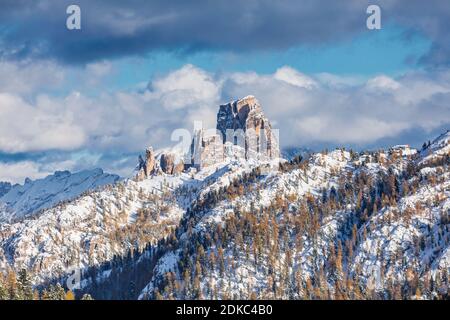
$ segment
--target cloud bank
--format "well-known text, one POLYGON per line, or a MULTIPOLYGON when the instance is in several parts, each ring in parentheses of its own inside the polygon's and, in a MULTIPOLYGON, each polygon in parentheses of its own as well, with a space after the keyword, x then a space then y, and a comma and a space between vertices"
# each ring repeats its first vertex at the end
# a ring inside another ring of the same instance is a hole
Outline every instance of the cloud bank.
POLYGON ((274 125, 287 133, 282 142, 286 144, 307 144, 312 142, 357 143, 369 143, 388 136, 394 136, 404 130, 419 127, 428 131, 447 123, 450 118, 450 107, 445 102, 450 92, 450 72, 427 73, 416 71, 395 79, 382 74, 365 81, 348 82, 346 77, 335 75, 323 78, 323 74, 308 76, 288 66, 281 67, 272 74, 245 73, 241 72, 214 74, 188 64, 179 69, 153 79, 144 91, 118 91, 93 97, 79 92, 73 92, 61 98, 39 93, 32 102, 27 102, 17 93, 0 93, 1 114, 0 151, 11 153, 52 150, 76 150, 82 148, 101 150, 121 150, 134 153, 149 143, 161 147, 169 141, 171 132, 178 128, 192 128, 192 122, 202 120, 207 127, 214 126, 217 108, 219 104, 251 94, 257 96, 274 125))
MULTIPOLYGON (((0 93, 0 152, 9 153, 45 151, 78 152, 84 150, 93 154, 112 153, 117 154, 115 159, 104 158, 102 165, 110 166, 114 163, 113 171, 120 171, 126 166, 134 165, 135 158, 120 162, 120 154, 126 156, 140 152, 147 146, 164 147, 171 143, 170 137, 173 130, 179 128, 191 130, 194 121, 203 121, 205 127, 214 127, 218 105, 250 94, 258 98, 274 127, 280 130, 280 138, 283 146, 342 145, 368 145, 383 139, 396 137, 407 131, 420 129, 426 133, 450 124, 450 107, 448 103, 450 96, 450 72, 439 71, 433 73, 416 71, 395 79, 382 74, 365 81, 334 75, 307 75, 288 66, 281 67, 272 74, 244 73, 239 72, 214 74, 188 64, 179 69, 152 79, 144 91, 120 91, 91 96, 78 92, 73 92, 61 97, 39 94, 31 100, 21 97, 20 92, 0 93)), ((100 157, 88 165, 99 164, 100 157)))

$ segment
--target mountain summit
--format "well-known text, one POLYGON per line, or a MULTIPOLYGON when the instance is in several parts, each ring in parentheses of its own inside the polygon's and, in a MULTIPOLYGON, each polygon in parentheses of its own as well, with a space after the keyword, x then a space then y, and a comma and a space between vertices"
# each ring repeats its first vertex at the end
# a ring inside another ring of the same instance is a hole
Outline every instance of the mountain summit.
POLYGON ((192 168, 199 170, 224 161, 227 156, 236 156, 248 160, 252 159, 267 160, 279 158, 280 154, 279 144, 277 131, 272 129, 271 123, 265 115, 260 104, 254 96, 247 96, 241 99, 219 106, 216 128, 195 128, 189 150, 163 151, 156 155, 152 147, 147 148, 145 159, 141 156, 139 157, 138 172, 136 176, 137 180, 141 180, 153 174, 163 173, 170 174, 178 174, 183 171, 192 168))
POLYGON ((254 96, 248 96, 246 97, 221 106, 217 115, 217 130, 221 133, 223 140, 235 144, 239 144, 239 138, 243 139, 242 143, 244 144, 246 158, 251 157, 251 153, 261 153, 270 158, 278 158, 280 154, 278 138, 274 133, 270 122, 264 114, 260 104, 254 96))

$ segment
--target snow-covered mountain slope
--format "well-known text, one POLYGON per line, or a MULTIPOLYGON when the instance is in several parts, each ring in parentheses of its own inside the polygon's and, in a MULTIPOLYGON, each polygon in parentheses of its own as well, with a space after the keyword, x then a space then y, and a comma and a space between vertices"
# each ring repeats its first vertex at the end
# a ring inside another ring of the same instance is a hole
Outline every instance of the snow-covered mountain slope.
MULTIPOLYGON (((55 282, 66 284, 76 270, 80 270, 79 288, 73 288, 78 296, 86 292, 99 299, 230 299, 449 299, 450 265, 450 132, 423 146, 420 152, 404 144, 377 151, 355 152, 342 149, 305 154, 288 160, 278 159, 278 144, 272 147, 273 156, 261 156, 246 144, 242 148, 231 143, 215 144, 203 137, 200 142, 191 144, 201 157, 198 165, 191 165, 181 145, 155 152, 148 147, 144 158, 140 157, 136 175, 131 179, 122 180, 98 170, 77 173, 59 172, 42 180, 28 181, 22 186, 1 185, 4 194, 0 199, 0 271, 11 275, 25 269, 38 289, 55 282)), ((241 128, 243 118, 246 129, 265 128, 267 121, 254 97, 247 98, 220 107, 217 127, 223 131, 231 127, 241 128)))
POLYGON ((0 182, 0 198, 5 194, 9 192, 12 186, 11 187, 11 183, 7 182, 0 182))
POLYGON ((71 200, 85 192, 105 185, 114 183, 119 180, 119 176, 105 173, 100 169, 96 169, 78 172, 73 174, 68 171, 59 171, 52 175, 50 175, 45 178, 33 181, 27 178, 24 185, 13 185, 0 199, 0 221, 5 220, 15 220, 30 216, 41 210, 49 208, 63 201, 71 200))
POLYGON ((62 279, 74 269, 82 270, 81 285, 84 291, 99 297, 106 297, 98 292, 126 291, 134 293, 119 297, 148 299, 163 298, 189 299, 262 298, 302 299, 345 298, 349 299, 448 298, 450 265, 450 160, 441 152, 445 145, 432 143, 432 152, 425 155, 401 145, 384 151, 354 153, 342 149, 313 154, 301 161, 288 162, 278 159, 265 162, 237 157, 239 150, 230 154, 224 161, 197 171, 193 168, 178 174, 156 174, 142 180, 125 180, 83 194, 74 199, 45 210, 32 219, 0 224, 0 268, 17 270, 24 268, 31 272, 35 284, 44 284, 51 280, 62 279))
MULTIPOLYGON (((246 191, 228 190, 227 196, 210 196, 214 203, 193 211, 183 224, 193 227, 181 229, 178 234, 178 246, 168 251, 160 258, 153 271, 152 279, 141 293, 140 299, 169 298, 193 299, 202 298, 220 299, 229 298, 307 298, 393 299, 406 298, 446 298, 449 292, 450 248, 450 178, 449 161, 418 166, 413 152, 402 156, 392 150, 385 152, 351 154, 340 150, 325 154, 315 154, 306 162, 299 165, 286 166, 277 174, 269 177, 259 176, 239 181, 246 191)), ((437 157, 441 149, 435 149, 437 157)))
MULTIPOLYGON (((244 186, 243 190, 237 190, 238 195, 234 196, 227 190, 230 195, 218 200, 211 209, 199 209, 190 217, 186 218, 194 222, 194 227, 179 235, 180 247, 166 253, 160 260, 155 268, 153 279, 142 292, 140 298, 155 298, 155 291, 164 292, 166 276, 168 272, 175 273, 176 278, 183 282, 183 269, 177 272, 180 261, 185 259, 184 255, 186 251, 191 249, 193 239, 216 238, 215 232, 219 229, 223 229, 227 221, 236 219, 237 214, 260 212, 271 207, 278 201, 283 202, 287 196, 291 202, 295 199, 312 196, 320 194, 322 189, 336 184, 336 174, 346 169, 350 157, 350 153, 338 150, 327 156, 318 153, 312 157, 309 166, 275 174, 258 176, 255 181, 239 181, 238 185, 244 186)), ((238 292, 247 286, 247 281, 257 285, 263 275, 258 272, 267 272, 267 266, 262 266, 254 272, 249 272, 252 268, 239 259, 242 253, 237 253, 241 248, 235 243, 226 245, 222 242, 220 250, 215 244, 210 248, 202 249, 202 256, 214 256, 220 252, 220 256, 231 264, 226 271, 214 270, 207 271, 208 276, 203 279, 198 279, 200 287, 215 286, 222 286, 224 292, 218 293, 218 296, 205 296, 204 292, 199 296, 210 298, 226 298, 225 291, 238 292), (233 276, 233 284, 229 282, 233 276)), ((183 298, 174 292, 172 297, 183 298)), ((195 298, 187 293, 186 298, 195 298)), ((262 257, 261 262, 265 260, 268 256, 262 257)), ((261 280, 259 285, 266 285, 261 280)), ((239 243, 244 240, 240 238, 239 243)))
POLYGON ((43 211, 38 217, 11 224, 0 224, 0 265, 5 269, 11 268, 15 270, 28 269, 33 275, 34 283, 39 284, 63 276, 75 268, 84 271, 93 266, 99 266, 117 256, 124 256, 130 251, 141 251, 150 245, 156 245, 171 234, 194 201, 201 199, 201 195, 225 187, 235 178, 252 169, 255 166, 242 159, 228 158, 224 162, 197 172, 193 171, 174 175, 156 175, 142 181, 125 180, 85 194, 72 201, 64 203, 43 211))
POLYGON ((369 230, 365 236, 361 234, 361 241, 352 264, 352 271, 359 269, 361 276, 374 281, 375 286, 382 286, 384 279, 377 279, 377 273, 382 272, 382 277, 386 279, 405 281, 415 273, 423 279, 435 279, 442 275, 447 277, 450 269, 450 235, 449 231, 450 195, 450 171, 439 173, 438 181, 435 185, 425 184, 419 185, 416 191, 409 193, 400 199, 397 205, 388 205, 374 214, 362 227, 362 231, 369 230))
POLYGON ((424 163, 432 161, 441 159, 446 156, 450 156, 450 131, 446 132, 438 137, 421 151, 421 162, 424 163))
POLYGON ((356 153, 338 149, 328 153, 316 153, 301 162, 268 162, 229 157, 225 161, 199 171, 191 170, 175 175, 154 175, 141 181, 126 180, 83 195, 74 200, 43 211, 38 217, 11 224, 2 224, 0 228, 0 266, 4 269, 29 269, 36 284, 43 284, 52 279, 61 279, 75 268, 82 270, 82 285, 84 292, 98 293, 100 283, 108 283, 107 291, 122 282, 119 292, 123 292, 123 274, 134 274, 133 287, 142 299, 167 298, 281 298, 285 299, 342 298, 364 299, 377 298, 444 298, 448 293, 448 276, 450 269, 450 202, 450 162, 419 162, 423 155, 412 152, 400 157, 396 147, 385 151, 356 153), (116 257, 129 256, 130 252, 139 252, 135 260, 127 259, 117 266, 116 257), (138 263, 150 255, 152 262, 138 263), (96 274, 96 285, 92 286, 92 274, 96 274))

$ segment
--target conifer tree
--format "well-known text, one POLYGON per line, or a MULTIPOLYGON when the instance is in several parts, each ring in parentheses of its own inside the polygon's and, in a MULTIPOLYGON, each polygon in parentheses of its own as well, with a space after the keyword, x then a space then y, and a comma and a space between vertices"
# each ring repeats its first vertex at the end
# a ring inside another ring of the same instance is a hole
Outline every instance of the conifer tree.
POLYGON ((17 281, 18 283, 18 290, 20 293, 21 299, 28 300, 32 300, 33 298, 33 291, 31 282, 28 277, 27 270, 23 269, 19 272, 18 276, 19 276, 17 281))
POLYGON ((75 300, 75 296, 73 292, 70 290, 68 290, 65 295, 65 299, 63 300, 75 300))

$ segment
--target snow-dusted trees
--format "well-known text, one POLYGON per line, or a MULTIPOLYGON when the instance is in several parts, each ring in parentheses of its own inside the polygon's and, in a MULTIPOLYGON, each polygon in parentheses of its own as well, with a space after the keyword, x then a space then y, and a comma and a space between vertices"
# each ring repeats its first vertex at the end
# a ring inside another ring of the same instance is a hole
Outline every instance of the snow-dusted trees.
POLYGON ((54 285, 50 285, 40 291, 33 287, 28 273, 25 269, 21 269, 17 274, 12 270, 7 271, 6 275, 0 273, 0 300, 75 300, 75 295, 69 290, 67 291, 58 283, 54 285))

